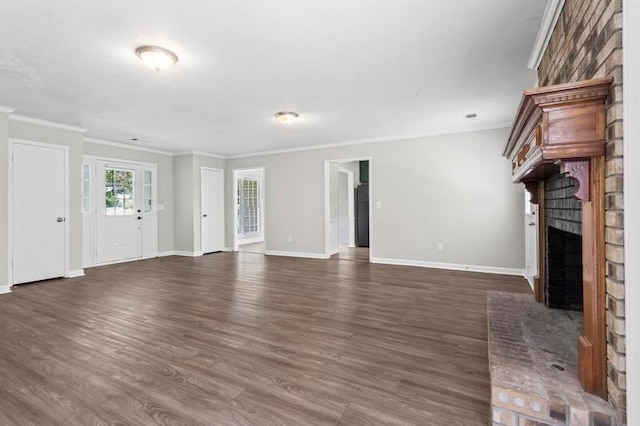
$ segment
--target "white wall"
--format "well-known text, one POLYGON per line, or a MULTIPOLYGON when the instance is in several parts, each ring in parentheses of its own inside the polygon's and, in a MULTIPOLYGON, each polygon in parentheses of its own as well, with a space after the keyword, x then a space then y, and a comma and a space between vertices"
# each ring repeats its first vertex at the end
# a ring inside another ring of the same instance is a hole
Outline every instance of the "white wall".
POLYGON ((102 157, 148 163, 153 163, 157 164, 157 185, 156 204, 164 206, 164 210, 158 210, 158 253, 174 251, 174 203, 173 180, 173 156, 138 150, 84 141, 84 154, 102 157))
MULTIPOLYGON (((217 168, 224 170, 226 161, 218 158, 194 154, 188 154, 174 157, 174 210, 175 222, 174 226, 175 234, 175 250, 184 254, 191 254, 196 255, 201 253, 201 201, 200 197, 201 179, 201 167, 217 168)), ((230 180, 225 176, 226 183, 230 180)))
POLYGON ((624 106, 624 153, 625 165, 624 169, 625 207, 625 271, 626 307, 627 387, 627 413, 629 425, 640 425, 640 407, 637 403, 640 399, 640 221, 640 154, 640 79, 640 24, 640 0, 625 0, 623 7, 623 36, 624 106))
POLYGON ((68 218, 70 231, 70 252, 69 267, 72 274, 82 270, 83 253, 82 248, 82 233, 83 221, 81 209, 81 172, 83 149, 82 132, 9 119, 9 138, 19 139, 65 146, 69 146, 69 195, 70 217, 68 218))
MULTIPOLYGON (((499 268, 506 268, 503 272, 521 272, 524 266, 523 187, 511 183, 510 163, 500 156, 509 129, 498 129, 485 131, 267 155, 226 160, 228 169, 266 165, 267 251, 305 253, 324 256, 324 161, 346 158, 372 157, 372 200, 382 202, 382 209, 373 209, 372 228, 374 232, 372 255, 378 259, 499 268), (436 250, 438 242, 443 242, 445 250, 441 253, 436 250)), ((231 235, 233 220, 227 220, 227 236, 231 235)), ((227 198, 228 219, 232 202, 227 198)))
POLYGON ((8 227, 8 169, 9 163, 8 150, 9 128, 8 114, 0 112, 0 294, 8 292, 10 285, 8 281, 8 261, 8 238, 9 234, 8 227))

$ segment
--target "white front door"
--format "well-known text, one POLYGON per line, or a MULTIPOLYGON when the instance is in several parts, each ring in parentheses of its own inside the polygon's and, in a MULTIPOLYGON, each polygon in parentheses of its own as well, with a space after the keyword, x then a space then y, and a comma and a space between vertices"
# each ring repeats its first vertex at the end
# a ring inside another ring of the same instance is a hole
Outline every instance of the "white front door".
POLYGON ((205 168, 201 168, 201 249, 203 253, 209 253, 223 250, 224 244, 224 222, 223 215, 224 197, 223 174, 222 170, 205 168))
POLYGON ((97 212, 96 259, 98 264, 116 261, 140 258, 142 257, 142 189, 143 185, 141 165, 97 160, 96 164, 97 200, 96 206, 97 212))
POLYGON ((12 284, 17 284, 64 276, 66 267, 65 251, 66 223, 66 152, 64 147, 48 146, 13 142, 13 206, 12 210, 13 224, 13 253, 12 284))

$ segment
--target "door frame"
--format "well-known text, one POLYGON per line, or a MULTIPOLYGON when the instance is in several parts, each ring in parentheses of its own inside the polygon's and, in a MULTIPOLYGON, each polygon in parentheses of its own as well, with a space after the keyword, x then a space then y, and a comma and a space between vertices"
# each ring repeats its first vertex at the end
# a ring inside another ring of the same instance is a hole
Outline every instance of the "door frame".
MULTIPOLYGON (((85 265, 83 260, 83 268, 87 268, 136 261, 146 259, 154 258, 158 256, 158 229, 159 225, 158 220, 158 167, 156 163, 151 163, 125 159, 102 156, 98 155, 84 154, 82 160, 81 166, 85 164, 89 164, 91 168, 91 213, 85 213, 81 212, 84 228, 85 215, 89 214, 92 218, 91 222, 91 231, 93 235, 92 250, 92 262, 85 265), (140 166, 144 177, 144 170, 152 170, 152 213, 154 217, 155 225, 152 229, 154 244, 153 250, 149 252, 145 250, 144 237, 144 227, 142 237, 142 256, 139 258, 119 260, 97 264, 97 235, 98 231, 97 222, 97 211, 96 207, 97 203, 97 169, 96 165, 97 161, 102 161, 129 164, 140 166)), ((83 234, 83 257, 86 242, 83 234)))
POLYGON ((13 286, 13 264, 14 218, 14 194, 15 190, 14 173, 14 164, 13 157, 15 144, 20 144, 53 149, 61 149, 64 153, 64 168, 63 172, 64 176, 64 235, 64 278, 70 278, 70 219, 70 209, 69 200, 70 196, 69 179, 69 147, 67 146, 14 138, 9 138, 8 143, 9 158, 8 175, 8 241, 8 285, 13 286))
POLYGON ((238 175, 245 171, 258 170, 262 170, 262 178, 260 188, 261 214, 263 243, 266 252, 267 242, 266 215, 266 166, 257 166, 253 167, 232 168, 233 192, 233 202, 232 206, 233 210, 233 243, 232 247, 233 251, 239 251, 239 244, 237 231, 238 227, 238 180, 238 175))
POLYGON ((198 253, 200 255, 204 254, 203 247, 203 232, 202 219, 203 211, 202 213, 203 205, 203 181, 202 176, 204 170, 216 171, 220 172, 222 180, 221 185, 222 191, 222 205, 219 212, 221 215, 220 219, 222 223, 222 236, 221 234, 222 242, 221 251, 224 251, 224 247, 226 246, 225 235, 225 216, 224 212, 225 192, 224 193, 225 186, 225 182, 224 169, 218 168, 213 167, 201 166, 199 180, 200 178, 200 207, 199 211, 200 231, 200 249, 198 253))
POLYGON ((369 161, 369 247, 369 262, 372 261, 374 250, 374 232, 373 211, 374 207, 373 200, 373 192, 374 188, 373 181, 373 156, 361 156, 363 157, 344 158, 340 158, 328 160, 324 160, 324 242, 325 246, 324 251, 324 257, 328 260, 331 256, 330 214, 330 165, 333 163, 346 163, 360 161, 369 161))

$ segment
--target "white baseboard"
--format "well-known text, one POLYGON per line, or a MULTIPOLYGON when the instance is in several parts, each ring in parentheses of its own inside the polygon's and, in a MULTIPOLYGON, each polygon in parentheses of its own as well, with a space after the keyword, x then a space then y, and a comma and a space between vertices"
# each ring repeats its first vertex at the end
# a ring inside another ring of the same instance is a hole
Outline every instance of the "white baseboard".
POLYGON ((82 269, 78 269, 80 270, 75 270, 69 271, 65 278, 75 278, 85 276, 84 270, 82 269))
POLYGON ((225 252, 231 252, 236 251, 233 248, 229 247, 224 247, 223 250, 225 252))
POLYGON ((159 252, 157 253, 157 257, 164 257, 176 255, 176 252, 172 250, 171 251, 167 251, 159 252))
POLYGON ((9 285, 5 285, 7 286, 0 286, 0 294, 6 294, 11 293, 11 286, 9 285))
POLYGON ((262 236, 258 236, 256 237, 242 238, 238 238, 237 241, 238 245, 252 244, 257 243, 264 242, 264 237, 262 236))
POLYGON ((312 253, 298 252, 282 251, 278 251, 266 250, 264 255, 274 256, 293 257, 300 258, 323 259, 328 259, 328 256, 322 253, 312 253))
POLYGON ((203 252, 201 251, 192 252, 184 251, 174 251, 173 254, 177 256, 192 257, 198 257, 203 255, 203 252))
POLYGON ((445 263, 414 260, 398 259, 382 258, 372 257, 370 261, 371 263, 395 265, 406 266, 412 266, 429 268, 450 270, 476 272, 496 274, 519 276, 525 277, 525 270, 521 269, 494 267, 445 263))

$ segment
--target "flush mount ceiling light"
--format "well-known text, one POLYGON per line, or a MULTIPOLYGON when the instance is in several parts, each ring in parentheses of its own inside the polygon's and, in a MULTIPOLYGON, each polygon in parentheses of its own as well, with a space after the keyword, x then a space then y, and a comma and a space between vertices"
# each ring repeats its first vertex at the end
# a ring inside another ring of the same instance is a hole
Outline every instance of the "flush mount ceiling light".
POLYGON ((283 111, 275 114, 275 116, 280 122, 286 126, 287 126, 295 121, 299 116, 299 114, 294 112, 283 111))
POLYGON ((178 62, 178 58, 176 54, 165 48, 158 46, 145 45, 136 48, 135 53, 147 66, 157 71, 165 69, 177 63, 178 62))

